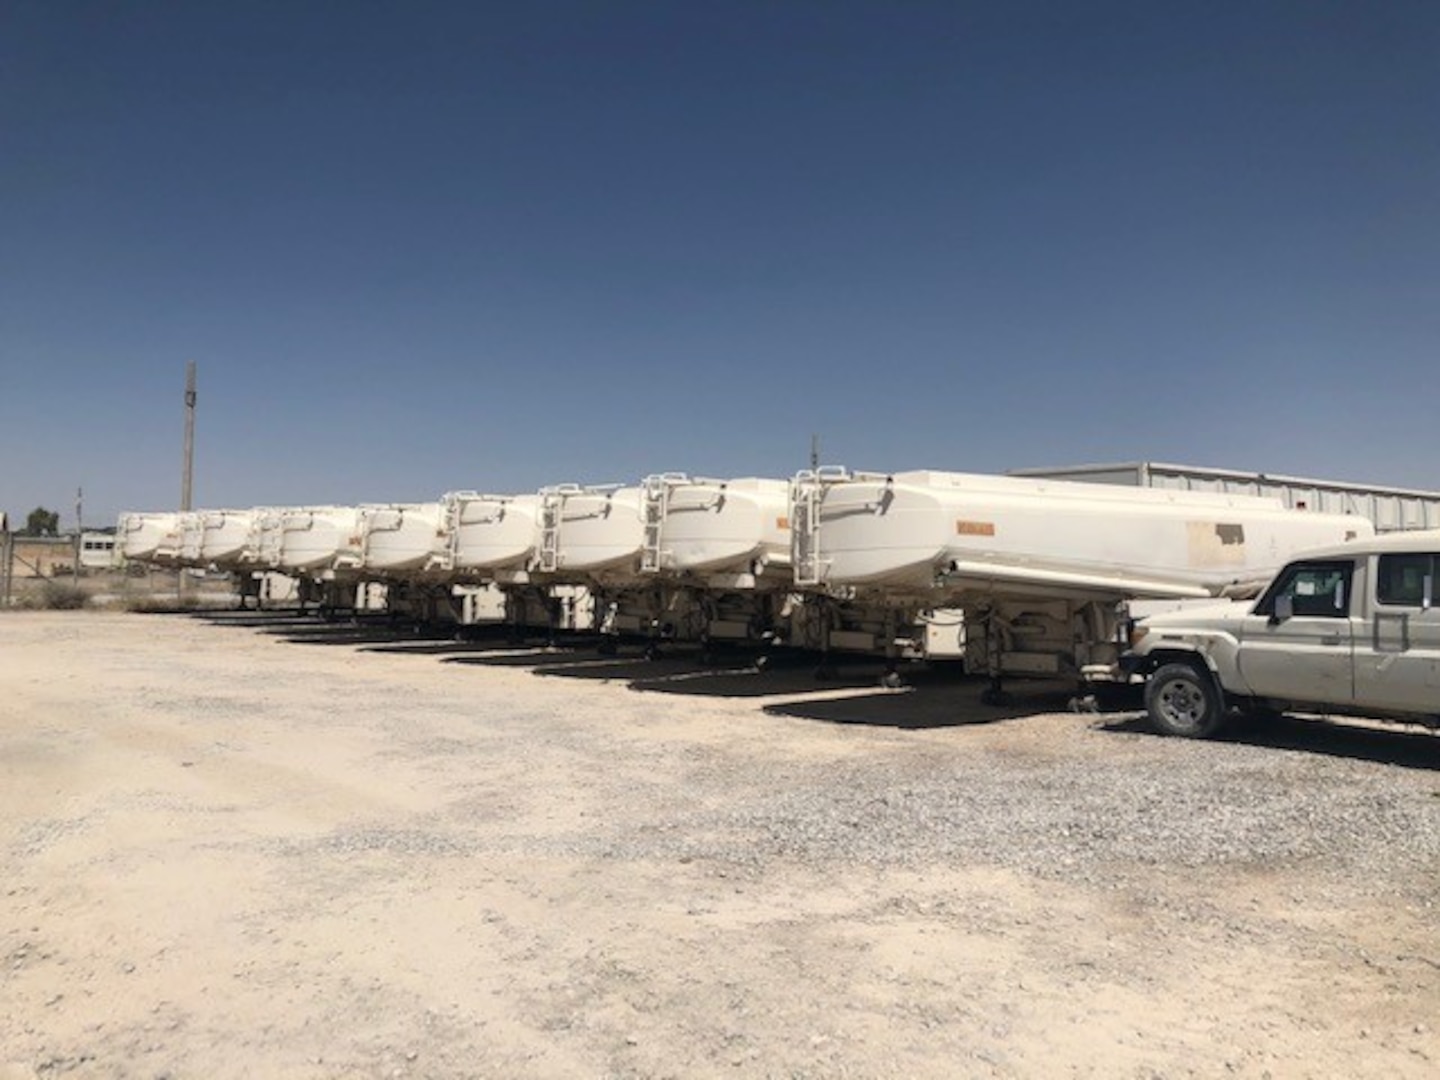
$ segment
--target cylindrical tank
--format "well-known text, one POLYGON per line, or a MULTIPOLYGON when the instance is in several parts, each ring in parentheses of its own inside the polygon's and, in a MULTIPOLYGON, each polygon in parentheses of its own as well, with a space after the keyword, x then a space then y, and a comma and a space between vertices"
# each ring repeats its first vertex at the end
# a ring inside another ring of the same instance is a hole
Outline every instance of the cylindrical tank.
POLYGON ((358 566, 361 546, 360 511, 359 507, 315 507, 286 510, 282 516, 279 567, 291 571, 317 572, 358 566))
POLYGON ((643 538, 640 514, 641 490, 636 486, 610 489, 600 488, 552 489, 542 492, 542 549, 546 528, 547 502, 557 534, 555 568, 556 572, 573 574, 638 570, 643 538))
POLYGON ((152 562, 166 538, 173 534, 177 526, 177 514, 172 512, 127 512, 120 515, 117 525, 117 540, 120 553, 125 560, 139 562, 152 562))
POLYGON ((539 543, 538 518, 539 496, 532 494, 511 496, 482 494, 474 492, 455 492, 444 497, 445 523, 450 561, 454 571, 474 573, 527 570, 535 557, 539 543))
POLYGON ((788 483, 782 480, 751 478, 724 480, 656 477, 647 481, 647 493, 652 485, 664 485, 664 511, 659 534, 658 570, 684 573, 746 572, 767 567, 788 567, 790 560, 790 533, 788 517, 788 483))
MULTIPOLYGON (((1201 592, 1217 595, 1237 585, 1266 580, 1296 551, 1373 534, 1372 523, 1360 517, 1288 510, 1277 499, 929 471, 865 475, 818 479, 803 473, 795 483, 796 553, 818 584, 928 589, 947 576, 958 583, 996 578, 1017 581, 1049 575, 1060 585, 1068 574, 1078 580, 1153 581, 1155 594, 1201 592)), ((1142 591, 1116 585, 1122 593, 1142 591)))
POLYGON ((222 570, 234 569, 241 564, 253 528, 255 510, 213 510, 200 512, 201 534, 198 557, 199 564, 213 565, 222 570))
POLYGON ((437 555, 437 546, 442 536, 442 508, 440 502, 415 504, 397 504, 386 506, 367 506, 361 508, 363 560, 364 569, 386 573, 413 572, 425 569, 437 555))

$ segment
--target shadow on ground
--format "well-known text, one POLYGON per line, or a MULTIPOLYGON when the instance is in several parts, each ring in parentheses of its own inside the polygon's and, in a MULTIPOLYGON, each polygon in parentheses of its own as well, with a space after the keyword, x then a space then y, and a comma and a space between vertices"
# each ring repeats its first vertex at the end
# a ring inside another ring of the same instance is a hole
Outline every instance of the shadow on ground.
POLYGON ((834 655, 823 668, 819 654, 781 649, 764 653, 730 648, 705 657, 696 646, 668 643, 657 658, 645 658, 643 642, 623 642, 617 652, 604 652, 595 634, 565 634, 549 645, 540 636, 517 643, 503 627, 481 628, 457 641, 454 628, 418 628, 377 616, 324 623, 311 614, 251 612, 201 614, 214 624, 251 628, 294 644, 348 646, 366 652, 434 658, 447 663, 530 670, 541 676, 622 684, 639 692, 700 697, 779 699, 764 706, 767 714, 841 724, 861 724, 912 730, 986 723, 1065 709, 1070 694, 1053 683, 1012 683, 1012 704, 990 707, 979 702, 986 680, 965 675, 959 664, 906 663, 899 668, 903 687, 889 690, 880 685, 885 663, 874 657, 834 655))
POLYGON ((983 677, 967 677, 943 670, 934 677, 917 677, 911 687, 901 691, 880 691, 874 694, 799 700, 768 705, 763 709, 766 714, 838 724, 849 724, 913 730, 980 725, 1066 710, 1072 694, 1053 683, 1011 685, 1008 690, 1010 700, 1003 706, 984 705, 979 698, 988 683, 983 677))
POLYGON ((313 615, 303 615, 293 611, 283 613, 234 611, 221 613, 194 613, 196 617, 216 625, 253 629, 298 644, 356 646, 412 642, 453 641, 454 630, 438 627, 426 627, 406 622, 398 622, 384 615, 343 618, 327 621, 313 615))
MULTIPOLYGON (((1234 720, 1214 738, 1216 742, 1248 745, 1285 751, 1369 761, 1402 767, 1440 771, 1440 737, 1431 732, 1407 726, 1385 727, 1370 726, 1368 721, 1349 721, 1345 719, 1286 715, 1281 717, 1234 720)), ((1096 727, 1100 732, 1138 734, 1167 738, 1154 731, 1145 718, 1128 715, 1116 717, 1096 727)))

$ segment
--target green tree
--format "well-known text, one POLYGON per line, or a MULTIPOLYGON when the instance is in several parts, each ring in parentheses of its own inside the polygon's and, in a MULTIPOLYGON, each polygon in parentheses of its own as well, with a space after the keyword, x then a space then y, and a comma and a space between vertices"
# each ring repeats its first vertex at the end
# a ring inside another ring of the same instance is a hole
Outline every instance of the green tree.
POLYGON ((37 507, 28 514, 25 527, 20 534, 33 537, 44 536, 57 536, 59 529, 59 513, 48 510, 42 507, 37 507))

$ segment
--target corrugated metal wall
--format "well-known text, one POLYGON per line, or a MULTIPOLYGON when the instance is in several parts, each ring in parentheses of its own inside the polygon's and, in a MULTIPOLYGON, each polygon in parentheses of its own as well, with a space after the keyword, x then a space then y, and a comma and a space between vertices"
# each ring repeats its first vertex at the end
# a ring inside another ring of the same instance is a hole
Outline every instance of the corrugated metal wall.
POLYGON ((1358 515, 1370 519, 1380 531, 1440 528, 1440 492, 1421 492, 1346 483, 1156 463, 1132 463, 1126 464, 1016 470, 1013 475, 1162 488, 1269 496, 1279 498, 1288 507, 1358 515))

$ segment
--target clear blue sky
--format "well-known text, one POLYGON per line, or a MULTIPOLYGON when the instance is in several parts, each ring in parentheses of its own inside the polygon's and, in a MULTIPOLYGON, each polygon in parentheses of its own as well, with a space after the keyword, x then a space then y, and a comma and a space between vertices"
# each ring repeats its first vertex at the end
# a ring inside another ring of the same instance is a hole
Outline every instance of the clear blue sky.
POLYGON ((89 518, 178 502, 184 362, 200 365, 196 503, 210 505, 425 499, 455 487, 524 492, 547 482, 632 480, 655 470, 786 476, 807 463, 810 433, 820 432, 826 461, 865 468, 1003 469, 1146 458, 1440 489, 1440 3, 1422 2, 1134 4, 845 2, 129 3, 8 0, 0 7, 0 510, 71 509, 82 484, 89 518))

